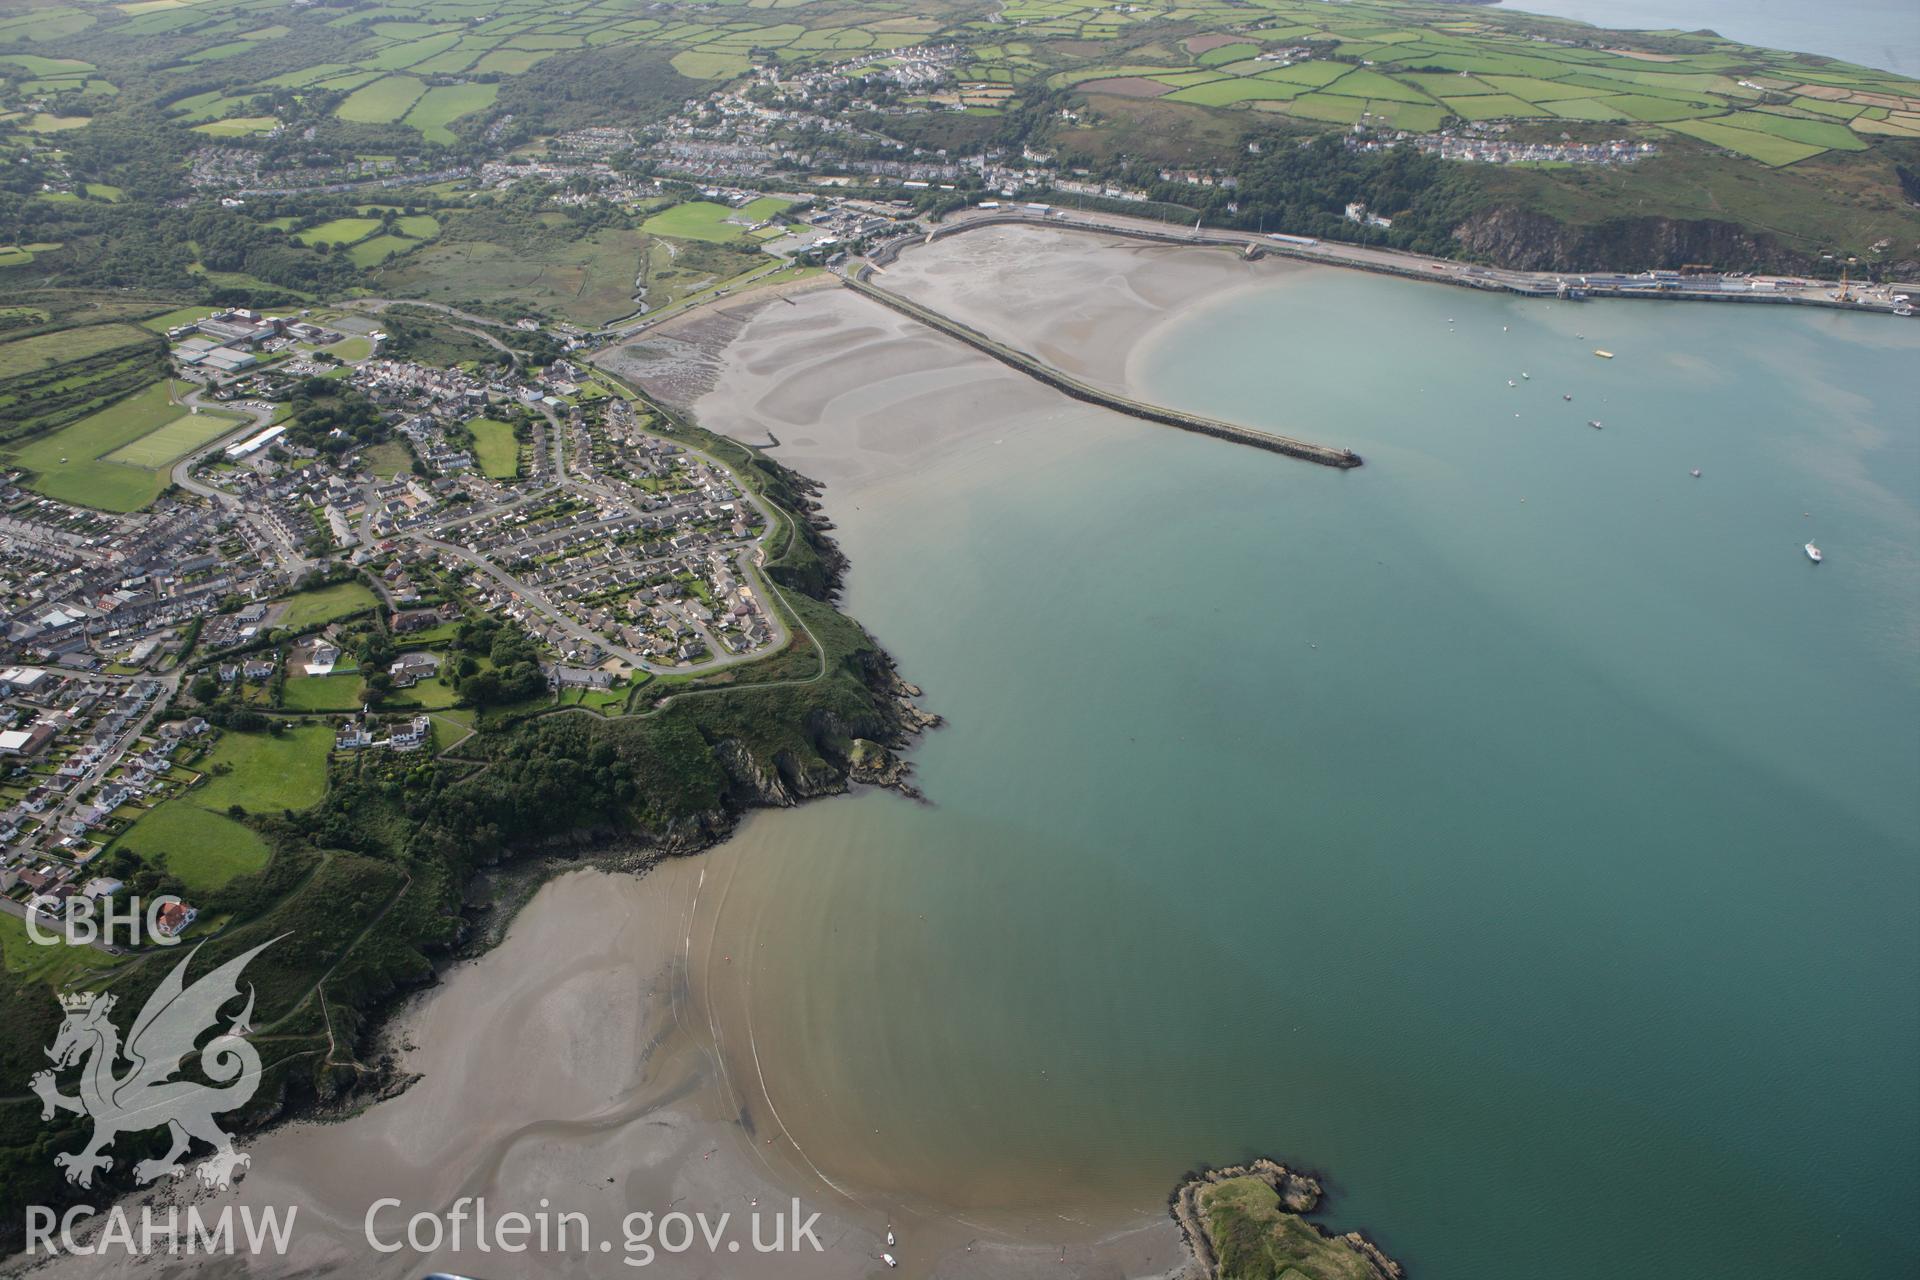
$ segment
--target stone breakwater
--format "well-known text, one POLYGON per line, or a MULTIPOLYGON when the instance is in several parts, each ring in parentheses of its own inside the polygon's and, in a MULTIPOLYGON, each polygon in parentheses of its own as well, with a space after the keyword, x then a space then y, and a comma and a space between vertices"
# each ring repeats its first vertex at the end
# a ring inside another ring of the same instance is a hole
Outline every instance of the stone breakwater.
POLYGON ((1131 399, 1078 380, 1027 353, 994 340, 964 324, 875 285, 867 278, 870 268, 864 265, 841 276, 843 284, 884 306, 911 317, 1071 397, 1136 418, 1277 453, 1337 469, 1351 469, 1362 465, 1362 458, 1352 450, 1322 445, 1131 399))
MULTIPOLYGON (((1215 1243, 1207 1227, 1201 1197, 1207 1189, 1229 1180, 1251 1178, 1264 1182, 1277 1193, 1281 1209, 1301 1218, 1318 1210, 1326 1192, 1316 1176, 1294 1170, 1263 1156, 1243 1165, 1204 1170, 1189 1174, 1169 1197, 1169 1208, 1194 1255, 1194 1274, 1206 1280, 1219 1280, 1220 1265, 1215 1243)), ((1325 1239, 1352 1250, 1364 1263, 1370 1280, 1404 1280, 1405 1269, 1358 1230, 1336 1236, 1311 1222, 1304 1224, 1325 1239)))

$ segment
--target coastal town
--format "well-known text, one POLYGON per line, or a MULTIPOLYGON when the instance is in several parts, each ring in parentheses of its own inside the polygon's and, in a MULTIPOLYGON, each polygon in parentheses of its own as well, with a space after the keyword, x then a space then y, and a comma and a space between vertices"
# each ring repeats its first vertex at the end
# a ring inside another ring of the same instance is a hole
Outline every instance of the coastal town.
MULTIPOLYGON (((219 416, 217 438, 174 467, 173 484, 149 510, 115 516, 31 492, 12 473, 0 489, 0 581, 8 616, 0 679, 0 911, 54 920, 113 896, 140 865, 131 829, 161 804, 213 782, 237 763, 219 748, 224 724, 251 727, 288 715, 322 729, 331 755, 415 753, 469 733, 474 709, 502 700, 568 701, 617 711, 629 690, 657 675, 692 676, 763 657, 784 645, 789 633, 761 568, 770 512, 722 463, 660 433, 656 412, 617 383, 562 356, 536 366, 509 350, 495 362, 440 366, 379 354, 388 336, 367 316, 344 308, 319 318, 220 308, 168 327, 174 393, 188 419, 219 416), (512 678, 498 644, 469 653, 459 640, 480 619, 516 637, 512 678), (346 425, 313 429, 316 405, 346 425)), ((167 927, 187 929, 197 908, 189 901, 167 927)))

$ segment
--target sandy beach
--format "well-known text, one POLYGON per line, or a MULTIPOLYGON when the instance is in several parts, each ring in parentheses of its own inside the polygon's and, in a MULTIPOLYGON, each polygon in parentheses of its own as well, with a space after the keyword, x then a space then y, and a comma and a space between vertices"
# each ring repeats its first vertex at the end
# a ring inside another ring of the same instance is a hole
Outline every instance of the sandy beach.
POLYGON ((1317 269, 1273 257, 1250 262, 1229 248, 1180 247, 1043 227, 993 226, 908 249, 875 282, 1041 358, 1068 373, 1116 390, 1139 389, 1128 368, 1135 355, 1170 319, 1191 317, 1192 309, 1249 288, 1266 288, 1317 269))
MULTIPOLYGON (((935 465, 950 473, 957 497, 980 469, 967 460, 979 450, 1011 446, 1050 460, 1079 449, 1116 446, 1160 428, 1069 399, 892 311, 827 284, 777 300, 751 297, 663 325, 639 340, 602 353, 595 360, 668 402, 688 408, 704 427, 759 446, 778 440, 773 456, 827 486, 823 500, 838 525, 855 524, 861 490, 935 465)), ((1167 323, 1235 293, 1315 270, 1275 259, 1248 262, 1221 248, 1181 248, 1044 228, 992 227, 909 249, 881 278, 886 286, 1098 384, 1125 388, 1130 365, 1167 323)))

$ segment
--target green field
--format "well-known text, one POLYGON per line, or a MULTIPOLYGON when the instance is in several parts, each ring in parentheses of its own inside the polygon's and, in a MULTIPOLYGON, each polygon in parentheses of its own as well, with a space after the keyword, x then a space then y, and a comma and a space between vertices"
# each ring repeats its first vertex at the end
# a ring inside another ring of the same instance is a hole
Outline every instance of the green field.
POLYGON ((169 800, 142 816, 114 842, 114 849, 129 849, 144 856, 164 854, 166 869, 185 883, 190 891, 206 892, 221 887, 235 877, 264 867, 269 857, 268 847, 259 835, 238 821, 202 807, 197 792, 169 800))
POLYGON ((1719 121, 1705 120, 1687 120, 1670 123, 1670 128, 1714 145, 1726 148, 1770 166, 1784 166, 1818 155, 1825 149, 1821 146, 1754 130, 1739 128, 1719 121))
POLYGON ((1227 106, 1237 103, 1262 100, 1277 101, 1295 98, 1305 92, 1303 86, 1276 81, 1245 78, 1218 80, 1178 90, 1166 96, 1168 100, 1210 106, 1227 106))
POLYGON ((674 238, 718 242, 737 240, 745 236, 745 226, 727 220, 736 217, 749 221, 746 211, 707 201, 693 201, 678 205, 649 217, 643 224, 643 229, 655 235, 674 238))
POLYGON ((337 711, 344 712, 356 710, 360 707, 361 676, 356 673, 336 673, 323 676, 292 675, 285 683, 282 695, 282 706, 289 710, 315 712, 337 711))
POLYGON ((199 321, 214 313, 216 309, 210 306, 192 306, 178 309, 140 321, 141 326, 155 333, 163 334, 169 329, 182 325, 199 321))
POLYGON ((135 511, 151 503, 169 481, 166 466, 196 445, 188 440, 204 443, 231 428, 235 420, 208 412, 184 418, 180 407, 170 399, 168 385, 162 382, 13 450, 11 461, 34 472, 30 488, 60 500, 117 512, 135 511), (163 431, 167 433, 149 448, 145 438, 163 431))
POLYGON ((270 132, 279 122, 276 117, 268 116, 237 117, 211 121, 193 126, 193 131, 217 138, 245 136, 270 132))
POLYGON ((363 217, 345 217, 331 220, 295 234, 295 238, 303 244, 314 245, 325 243, 336 245, 350 245, 369 237, 380 229, 380 219, 363 217))
POLYGON ((161 804, 141 817, 113 845, 146 855, 165 853, 167 868, 194 890, 209 891, 267 864, 270 850, 257 833, 227 813, 235 804, 250 812, 269 813, 304 809, 318 802, 326 787, 326 761, 332 744, 332 728, 323 724, 303 724, 277 734, 226 732, 208 755, 194 766, 206 776, 200 785, 161 804))
POLYGON ((400 120, 423 94, 426 88, 424 82, 409 76, 394 75, 381 78, 355 90, 337 107, 336 114, 342 120, 358 123, 384 124, 400 120))
POLYGON ((302 810, 316 804, 326 792, 326 763, 334 735, 330 725, 309 723, 291 727, 278 734, 227 732, 196 768, 209 774, 207 781, 183 797, 204 808, 222 813, 236 803, 253 812, 277 812, 284 809, 302 810))
POLYGON ((419 246, 419 241, 400 235, 383 234, 373 236, 354 244, 347 250, 348 256, 355 265, 364 268, 371 268, 419 246))
POLYGON ((163 426, 104 456, 106 461, 148 468, 165 467, 235 428, 244 418, 204 412, 184 414, 163 426))
POLYGON ((361 465, 376 477, 384 479, 409 471, 413 460, 413 455, 405 443, 397 438, 365 447, 361 452, 361 465))
POLYGON ((0 962, 4 963, 7 972, 25 980, 50 983, 57 987, 79 982, 118 963, 115 958, 92 947, 63 944, 43 945, 34 941, 28 933, 25 921, 9 913, 0 913, 0 962))
POLYGON ((359 581, 347 581, 301 593, 291 598, 286 613, 273 625, 293 631, 310 630, 326 623, 378 605, 378 600, 370 589, 359 581))
POLYGON ((510 424, 486 418, 476 418, 465 424, 474 435, 476 459, 483 474, 492 479, 511 479, 519 474, 519 446, 510 424))
POLYGON ((151 343, 154 339, 151 333, 131 325, 115 323, 79 327, 21 339, 0 344, 0 380, 126 347, 151 343))
POLYGON ((484 109, 492 104, 498 93, 499 85, 469 83, 429 88, 405 116, 403 122, 419 130, 427 140, 451 144, 458 139, 446 126, 453 121, 484 109))
POLYGON ((1259 0, 1269 25, 1249 26, 1250 5, 1182 5, 1163 0, 1111 11, 1091 0, 1010 0, 1000 17, 1020 24, 1021 56, 998 44, 976 44, 968 76, 1021 88, 1035 80, 1055 89, 1080 86, 1111 119, 1083 132, 1088 153, 1135 152, 1144 144, 1170 159, 1193 149, 1192 117, 1173 114, 1178 105, 1288 115, 1304 125, 1360 123, 1430 133, 1452 116, 1471 122, 1560 120, 1616 123, 1627 136, 1658 139, 1661 124, 1711 120, 1713 128, 1679 130, 1774 167, 1829 150, 1860 151, 1871 131, 1900 132, 1866 114, 1920 94, 1920 83, 1889 73, 1738 44, 1705 32, 1605 33, 1561 20, 1485 8, 1440 9, 1385 0, 1259 0), (1782 89, 1805 84, 1827 86, 1790 116, 1774 105, 1756 113, 1760 82, 1782 89), (1157 21, 1188 22, 1207 34, 1167 42, 1144 28, 1157 21), (1277 47, 1312 49, 1303 62, 1282 66, 1277 47), (1730 127, 1798 143, 1781 147, 1724 130, 1730 127), (1261 84, 1320 89, 1318 94, 1288 93, 1261 84), (1082 59, 1064 51, 1068 41, 1088 48, 1082 59), (1142 78, 1174 90, 1157 96, 1142 78))
POLYGON ((775 197, 760 197, 749 202, 737 210, 737 216, 750 223, 762 222, 772 218, 790 207, 793 202, 775 197))
POLYGON ((511 315, 538 308, 584 326, 600 326, 634 312, 632 280, 644 268, 644 256, 655 243, 641 232, 611 227, 573 240, 560 237, 465 238, 453 227, 440 240, 400 257, 379 270, 376 283, 386 296, 419 298, 459 306, 471 304, 506 309, 511 315))

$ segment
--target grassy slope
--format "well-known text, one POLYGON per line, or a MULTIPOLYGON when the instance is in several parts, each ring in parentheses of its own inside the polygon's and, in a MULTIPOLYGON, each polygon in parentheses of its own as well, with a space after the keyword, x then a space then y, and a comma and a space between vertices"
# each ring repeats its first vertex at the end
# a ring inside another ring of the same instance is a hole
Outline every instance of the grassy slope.
MULTIPOLYGON (((1721 155, 1683 138, 1666 144, 1668 153, 1628 167, 1553 170, 1495 169, 1476 175, 1491 198, 1516 202, 1573 225, 1655 214, 1677 218, 1730 220, 1773 235, 1789 248, 1813 254, 1838 248, 1861 254, 1884 237, 1909 247, 1920 238, 1920 211, 1899 198, 1893 164, 1905 148, 1891 146, 1867 153, 1833 152, 1780 170, 1721 155)), ((1920 146, 1915 146, 1911 162, 1920 161, 1920 146)))
POLYGON ((1322 1235, 1301 1217, 1282 1210, 1276 1190, 1258 1178, 1246 1177, 1224 1181, 1202 1193, 1202 1211, 1220 1263, 1221 1280, 1340 1280, 1370 1280, 1370 1268, 1358 1253, 1322 1235))

